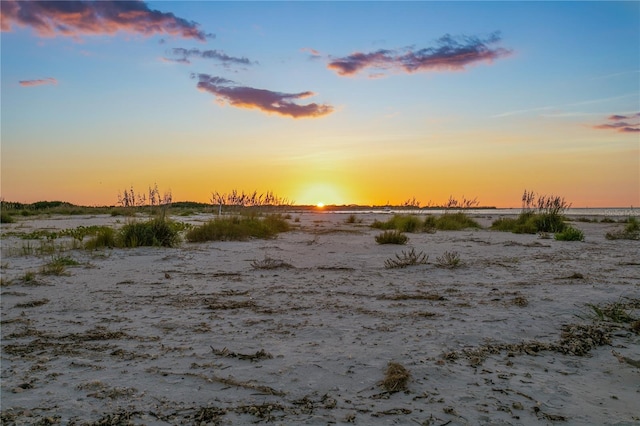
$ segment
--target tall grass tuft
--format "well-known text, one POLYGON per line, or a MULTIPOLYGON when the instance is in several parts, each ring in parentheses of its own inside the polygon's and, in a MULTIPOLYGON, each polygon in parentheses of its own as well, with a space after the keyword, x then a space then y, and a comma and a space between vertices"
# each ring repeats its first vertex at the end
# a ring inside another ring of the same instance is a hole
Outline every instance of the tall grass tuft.
POLYGON ((379 244, 395 244, 402 245, 407 243, 408 237, 401 232, 397 230, 387 230, 380 234, 375 237, 375 241, 379 244))
POLYGON ((457 212, 455 213, 447 213, 441 216, 436 219, 436 229, 441 230, 461 230, 469 228, 480 228, 480 226, 477 222, 470 218, 463 212, 457 212))
POLYGON ((567 226, 565 222, 564 211, 571 206, 563 197, 542 195, 537 195, 532 191, 525 190, 522 197, 522 210, 517 218, 501 218, 493 222, 491 228, 495 230, 508 232, 533 234, 538 233, 560 233, 564 231, 567 226))
POLYGON ((570 226, 566 226, 564 230, 555 234, 555 239, 559 241, 584 241, 584 234, 581 230, 574 228, 570 226))
POLYGON ((120 245, 124 247, 153 246, 173 247, 179 244, 180 240, 178 231, 178 227, 169 220, 161 216, 150 220, 146 222, 132 222, 124 225, 121 230, 119 235, 120 241, 120 245))
POLYGON ((291 227, 281 215, 269 215, 263 218, 255 216, 242 216, 218 217, 188 231, 185 237, 187 241, 192 242, 219 241, 244 240, 251 238, 255 238, 266 239, 273 238, 279 233, 288 231, 291 227))
POLYGON ((0 214, 0 223, 14 223, 15 221, 15 220, 11 215, 4 211, 3 210, 0 214))
POLYGON ((94 250, 105 247, 110 248, 118 247, 117 235, 114 229, 107 227, 102 227, 97 230, 95 235, 85 243, 85 248, 89 250, 94 250))
POLYGON ((624 230, 620 231, 612 232, 607 233, 605 237, 610 240, 622 239, 631 240, 640 240, 640 221, 634 217, 630 217, 627 221, 624 230))

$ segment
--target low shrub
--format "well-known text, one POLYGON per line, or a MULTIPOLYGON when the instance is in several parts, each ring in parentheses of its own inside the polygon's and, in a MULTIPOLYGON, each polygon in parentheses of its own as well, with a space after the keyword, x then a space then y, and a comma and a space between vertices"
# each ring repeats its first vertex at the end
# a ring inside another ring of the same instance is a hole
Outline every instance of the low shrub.
POLYGON ((132 222, 124 225, 121 230, 119 236, 119 245, 125 247, 154 246, 173 247, 179 244, 180 240, 177 226, 170 221, 161 217, 150 220, 146 222, 132 222))
POLYGON ((461 266, 461 261, 459 253, 455 251, 445 251, 442 256, 436 258, 436 262, 439 267, 451 268, 452 269, 461 266))
POLYGON ((15 220, 11 215, 4 211, 0 213, 0 223, 14 223, 15 221, 15 220))
POLYGON ((427 264, 428 256, 424 252, 416 253, 414 248, 413 248, 407 252, 403 251, 402 250, 401 255, 397 254, 396 253, 395 258, 386 259, 385 264, 385 268, 389 269, 394 268, 404 268, 408 266, 423 264, 427 264))
POLYGON ((397 230, 388 230, 380 234, 375 237, 375 241, 379 244, 397 244, 402 245, 407 243, 408 237, 401 232, 397 230))
POLYGON ((377 229, 388 230, 397 230, 403 232, 416 232, 420 231, 422 227, 422 223, 416 216, 410 215, 395 215, 385 222, 381 222, 377 220, 370 226, 377 229))
POLYGON ((279 233, 289 231, 290 225, 279 215, 268 215, 262 219, 255 216, 242 216, 218 217, 203 224, 189 230, 186 235, 187 241, 192 242, 220 241, 245 240, 251 238, 255 238, 266 239, 273 238, 279 233))
POLYGON ((630 217, 627 221, 625 228, 621 231, 607 233, 605 237, 610 240, 622 239, 631 240, 640 240, 640 221, 634 217, 630 217))
POLYGON ((441 230, 461 230, 469 228, 480 228, 480 226, 477 222, 470 218, 463 212, 459 212, 455 213, 446 213, 436 219, 436 229, 441 230))
POLYGON ((85 248, 91 250, 107 247, 108 248, 113 248, 118 246, 117 239, 117 235, 114 229, 107 227, 102 227, 96 231, 95 235, 85 243, 85 248))
POLYGON ((555 239, 559 241, 584 241, 584 233, 578 229, 568 226, 564 230, 555 234, 555 239))
POLYGON ((504 217, 498 219, 492 223, 491 229, 500 231, 511 232, 521 234, 534 234, 542 232, 562 232, 566 226, 563 216, 545 213, 537 213, 530 211, 521 213, 517 218, 510 218, 504 217))
POLYGON ((380 384, 387 392, 392 393, 406 390, 409 380, 411 376, 408 370, 401 364, 394 362, 389 362, 386 370, 384 379, 380 384))

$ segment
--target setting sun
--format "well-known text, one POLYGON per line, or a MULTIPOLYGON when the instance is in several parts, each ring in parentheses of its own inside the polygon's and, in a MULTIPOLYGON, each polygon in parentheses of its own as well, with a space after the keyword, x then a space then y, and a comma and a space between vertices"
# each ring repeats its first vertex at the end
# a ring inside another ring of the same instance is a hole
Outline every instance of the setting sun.
POLYGON ((322 208, 326 205, 325 204, 321 202, 318 202, 316 205, 316 207, 321 209, 322 208))

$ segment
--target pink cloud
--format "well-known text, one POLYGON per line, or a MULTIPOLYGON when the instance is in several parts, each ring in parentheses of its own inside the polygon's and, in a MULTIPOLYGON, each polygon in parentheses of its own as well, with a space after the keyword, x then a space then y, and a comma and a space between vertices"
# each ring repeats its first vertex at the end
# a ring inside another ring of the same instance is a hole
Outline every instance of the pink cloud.
POLYGON ((491 62, 497 59, 510 55, 511 51, 507 49, 490 46, 502 40, 497 32, 484 39, 476 37, 454 37, 446 35, 437 40, 437 46, 424 48, 417 50, 410 49, 403 51, 382 49, 368 53, 357 52, 345 57, 334 59, 328 64, 328 68, 334 70, 339 76, 352 76, 365 69, 370 68, 386 70, 391 69, 408 73, 432 71, 459 71, 470 65, 480 62, 491 62))
POLYGON ((161 34, 203 41, 209 36, 201 31, 197 23, 177 17, 173 14, 150 9, 143 1, 88 1, 84 0, 68 1, 29 1, 1 0, 0 5, 1 14, 0 25, 2 32, 12 31, 13 26, 33 28, 40 37, 68 36, 76 38, 87 35, 111 35, 120 31, 148 36, 161 34))
POLYGON ((294 118, 317 118, 331 113, 335 110, 331 105, 313 103, 301 105, 294 102, 300 99, 304 99, 316 95, 309 91, 291 94, 243 86, 236 86, 234 82, 220 77, 211 76, 207 74, 194 74, 192 78, 198 78, 197 89, 214 94, 222 102, 227 102, 234 107, 256 109, 266 112, 294 118))
POLYGON ((633 133, 640 132, 640 121, 634 122, 629 122, 630 119, 632 121, 640 119, 640 113, 629 115, 612 115, 606 118, 613 123, 606 123, 592 126, 593 128, 598 129, 613 130, 618 132, 627 133, 633 133))
POLYGON ((49 77, 49 78, 42 79, 26 80, 19 81, 19 84, 24 87, 30 87, 44 85, 57 85, 58 81, 54 78, 49 77))

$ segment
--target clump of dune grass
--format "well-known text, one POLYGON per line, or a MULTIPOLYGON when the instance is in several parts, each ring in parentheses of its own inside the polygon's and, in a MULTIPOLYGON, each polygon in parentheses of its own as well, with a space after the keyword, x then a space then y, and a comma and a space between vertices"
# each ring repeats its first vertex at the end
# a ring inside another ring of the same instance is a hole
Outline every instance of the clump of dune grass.
POLYGON ((445 251, 442 255, 436 258, 436 262, 439 267, 449 268, 452 269, 461 266, 461 261, 460 254, 455 251, 445 251))
POLYGON ((267 256, 261 260, 256 260, 251 262, 251 266, 255 269, 260 269, 267 270, 283 268, 293 268, 292 265, 279 259, 275 259, 267 256))
POLYGON ((634 217, 630 217, 627 221, 627 223, 622 231, 610 232, 605 235, 606 238, 610 240, 626 239, 627 240, 640 240, 640 221, 634 217))
POLYGON ((41 269, 41 273, 44 275, 64 275, 66 272, 66 266, 75 266, 79 265, 79 262, 69 256, 54 256, 51 261, 44 265, 41 269))
POLYGON ((185 237, 189 242, 222 241, 245 240, 251 238, 268 239, 273 238, 279 233, 288 231, 290 227, 289 223, 280 215, 275 214, 263 217, 255 216, 233 216, 227 217, 221 216, 209 221, 202 225, 195 227, 188 231, 185 237))
POLYGON ((395 215, 385 222, 381 222, 377 220, 370 226, 377 229, 388 230, 397 230, 403 232, 418 232, 422 229, 422 224, 419 218, 415 216, 411 215, 395 215))
POLYGON ((385 268, 389 269, 396 268, 403 268, 414 265, 427 264, 428 256, 423 252, 416 253, 414 248, 412 248, 408 251, 402 251, 401 254, 396 254, 394 258, 390 258, 385 261, 385 268))
POLYGON ((16 221, 15 220, 12 215, 4 211, 0 212, 0 223, 13 223, 16 221))
POLYGON ((564 230, 555 234, 554 238, 559 241, 584 241, 584 234, 581 230, 574 228, 570 226, 566 226, 564 230))
POLYGON ((454 213, 446 213, 436 219, 436 229, 441 230, 461 230, 469 228, 480 228, 480 225, 476 221, 472 219, 462 212, 458 212, 454 213))
POLYGON ((525 190, 522 197, 522 210, 517 218, 501 218, 493 222, 491 229, 508 232, 533 234, 542 232, 549 233, 560 233, 567 227, 563 213, 571 206, 563 197, 552 195, 538 195, 534 192, 525 190))
POLYGON ((153 246, 173 247, 179 244, 180 240, 178 231, 171 221, 163 217, 157 217, 145 222, 131 222, 124 225, 121 230, 119 235, 120 241, 120 245, 124 247, 153 246))
POLYGON ((363 219, 359 218, 354 214, 350 214, 345 221, 346 224, 351 224, 362 223, 363 219))
POLYGON ((111 248, 118 247, 117 235, 116 231, 112 228, 108 227, 102 227, 96 231, 95 235, 91 238, 85 243, 85 248, 89 250, 95 250, 99 248, 111 248))
POLYGON ((396 362, 389 362, 385 374, 384 378, 380 384, 388 392, 392 393, 406 390, 410 377, 411 377, 409 371, 402 365, 396 362))
POLYGON ((402 245, 407 243, 408 239, 406 235, 401 232, 397 230, 388 230, 380 234, 375 237, 375 241, 379 244, 395 244, 402 245))
POLYGON ((606 321, 616 323, 633 323, 639 319, 635 317, 632 314, 633 309, 640 308, 640 300, 636 299, 628 302, 621 301, 599 305, 588 303, 586 305, 591 311, 593 319, 601 321, 606 321))

